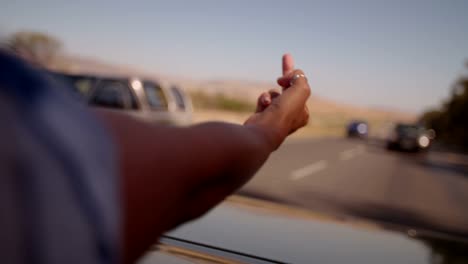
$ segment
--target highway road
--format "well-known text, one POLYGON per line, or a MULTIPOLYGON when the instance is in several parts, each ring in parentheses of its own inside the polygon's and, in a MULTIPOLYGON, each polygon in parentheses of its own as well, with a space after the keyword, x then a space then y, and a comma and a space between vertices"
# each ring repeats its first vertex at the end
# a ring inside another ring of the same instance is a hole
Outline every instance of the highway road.
POLYGON ((376 140, 343 139, 297 139, 288 141, 277 151, 271 155, 268 161, 251 181, 239 191, 240 194, 282 202, 329 213, 362 217, 368 217, 392 224, 403 224, 407 226, 449 232, 460 235, 468 235, 468 157, 460 154, 436 151, 431 151, 424 154, 404 153, 386 150, 383 143, 376 140))

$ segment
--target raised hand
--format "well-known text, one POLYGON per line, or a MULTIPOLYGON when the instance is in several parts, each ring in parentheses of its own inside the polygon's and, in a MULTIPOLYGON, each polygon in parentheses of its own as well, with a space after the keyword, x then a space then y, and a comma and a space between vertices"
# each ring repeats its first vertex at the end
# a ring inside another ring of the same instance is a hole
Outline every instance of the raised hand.
POLYGON ((276 81, 283 89, 282 93, 275 90, 271 90, 261 95, 258 100, 256 113, 249 118, 245 123, 247 125, 258 125, 271 132, 266 134, 274 139, 275 149, 279 146, 288 135, 307 124, 309 117, 309 113, 306 102, 311 92, 307 79, 302 71, 294 68, 294 63, 291 55, 285 54, 282 59, 282 71, 283 75, 276 81))

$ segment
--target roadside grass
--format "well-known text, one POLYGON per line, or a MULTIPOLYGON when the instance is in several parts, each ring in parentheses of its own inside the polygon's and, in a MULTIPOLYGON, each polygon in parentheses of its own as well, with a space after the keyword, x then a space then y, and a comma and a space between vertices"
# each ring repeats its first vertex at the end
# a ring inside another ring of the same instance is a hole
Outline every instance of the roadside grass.
POLYGON ((223 94, 215 94, 213 95, 205 93, 201 91, 196 91, 191 93, 190 93, 193 103, 195 110, 215 110, 235 112, 240 113, 244 113, 251 112, 255 110, 255 105, 251 103, 241 100, 229 97, 223 94))
MULTIPOLYGON (((293 137, 298 138, 312 138, 335 137, 342 137, 346 135, 346 127, 349 122, 354 119, 351 114, 335 113, 317 113, 312 115, 307 126, 299 130, 293 134, 293 137)), ((196 123, 208 121, 221 121, 242 124, 249 116, 253 112, 249 111, 245 112, 245 111, 238 112, 215 109, 201 109, 197 108, 194 113, 194 122, 196 123)), ((370 129, 370 135, 374 137, 384 137, 388 131, 388 125, 391 120, 384 117, 381 118, 375 117, 367 119, 370 129)))
MULTIPOLYGON (((389 124, 396 119, 390 115, 383 113, 382 114, 370 111, 366 112, 349 112, 341 110, 318 111, 317 109, 311 109, 312 113, 308 125, 295 133, 293 137, 299 137, 303 138, 310 137, 342 137, 346 135, 346 128, 348 123, 352 120, 358 119, 367 121, 370 128, 370 136, 379 138, 385 137, 388 132, 389 124)), ((200 91, 194 91, 190 93, 195 110, 194 115, 195 123, 207 121, 221 121, 242 124, 255 109, 255 105, 251 102, 231 97, 221 94, 210 94, 200 91)))

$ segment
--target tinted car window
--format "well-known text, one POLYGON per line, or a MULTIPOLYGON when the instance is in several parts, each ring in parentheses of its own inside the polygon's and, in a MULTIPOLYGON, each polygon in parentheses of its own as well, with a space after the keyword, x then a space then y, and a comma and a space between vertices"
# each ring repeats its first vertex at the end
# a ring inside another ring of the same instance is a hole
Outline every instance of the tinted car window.
POLYGON ((148 83, 144 83, 143 87, 147 98, 148 103, 152 109, 167 109, 168 104, 165 96, 160 86, 159 86, 154 83, 146 82, 148 83))
POLYGON ((73 78, 73 80, 72 81, 74 86, 79 93, 85 96, 88 95, 91 90, 91 89, 95 83, 95 80, 93 80, 89 78, 73 78))
POLYGON ((174 87, 171 88, 171 93, 172 93, 176 101, 177 106, 181 109, 185 110, 186 108, 183 96, 181 92, 178 88, 174 87))
POLYGON ((90 100, 90 104, 98 106, 115 108, 124 109, 135 109, 137 104, 133 95, 129 89, 124 83, 116 81, 105 81, 98 85, 95 91, 90 100))
POLYGON ((396 128, 397 132, 400 134, 410 136, 417 136, 425 130, 422 127, 414 125, 398 125, 396 128))
POLYGON ((407 132, 416 131, 417 129, 417 127, 416 126, 406 125, 398 125, 396 129, 397 129, 398 132, 404 132, 402 133, 407 132))
POLYGON ((68 76, 63 74, 57 73, 50 73, 50 75, 49 75, 52 79, 54 81, 67 88, 71 90, 74 96, 75 96, 79 99, 83 99, 85 98, 85 94, 84 94, 77 88, 72 79, 68 76))

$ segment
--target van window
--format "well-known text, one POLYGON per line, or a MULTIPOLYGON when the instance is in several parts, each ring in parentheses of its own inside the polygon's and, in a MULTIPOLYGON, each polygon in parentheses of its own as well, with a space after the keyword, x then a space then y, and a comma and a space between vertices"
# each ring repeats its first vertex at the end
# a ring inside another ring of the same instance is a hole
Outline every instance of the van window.
POLYGON ((137 105, 136 100, 134 96, 131 92, 127 85, 122 82, 118 81, 102 81, 97 87, 90 99, 90 104, 97 106, 113 108, 122 109, 136 109, 137 105))
POLYGON ((186 110, 186 106, 185 103, 184 98, 181 91, 176 87, 171 87, 171 92, 174 97, 178 108, 183 109, 181 110, 186 110))
POLYGON ((168 103, 164 93, 162 89, 159 85, 149 82, 147 82, 143 84, 143 87, 146 95, 149 106, 153 109, 158 110, 167 110, 168 108, 168 103))

